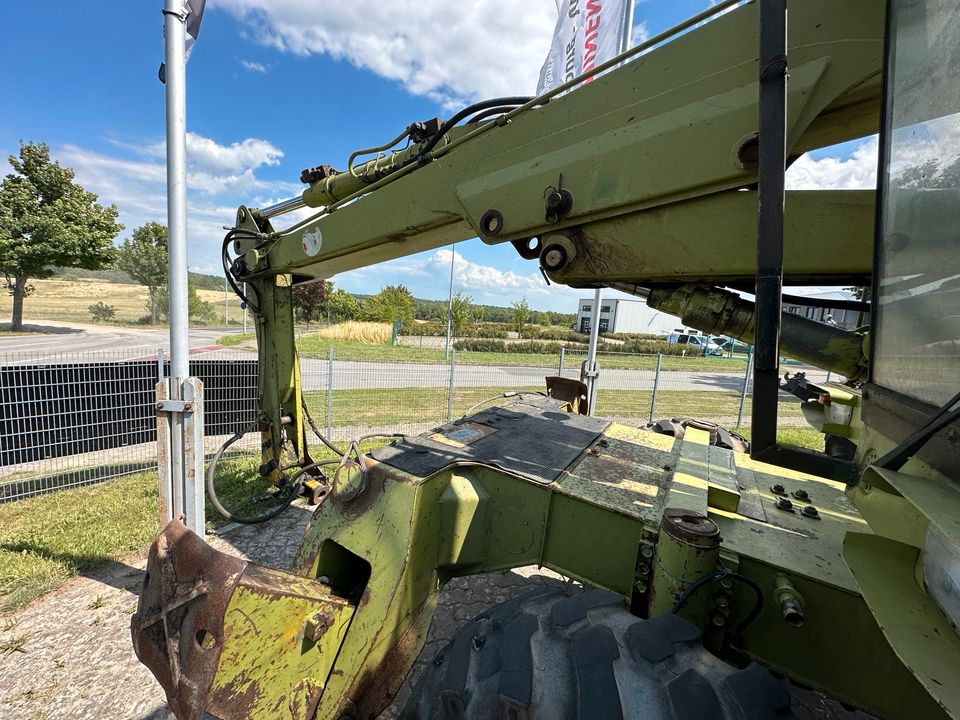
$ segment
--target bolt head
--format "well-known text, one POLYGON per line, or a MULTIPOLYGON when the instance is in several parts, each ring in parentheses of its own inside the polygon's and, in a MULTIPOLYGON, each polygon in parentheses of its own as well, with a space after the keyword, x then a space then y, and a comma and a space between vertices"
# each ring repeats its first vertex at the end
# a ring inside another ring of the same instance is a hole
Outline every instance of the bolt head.
POLYGON ((802 510, 803 515, 809 518, 817 519, 820 517, 819 512, 816 507, 811 505, 806 505, 802 510))
POLYGON ((777 484, 772 485, 770 489, 772 493, 779 495, 785 495, 785 487, 781 484, 777 483, 777 484))
POLYGON ((777 500, 776 508, 783 511, 793 512, 793 504, 788 498, 782 497, 777 500))

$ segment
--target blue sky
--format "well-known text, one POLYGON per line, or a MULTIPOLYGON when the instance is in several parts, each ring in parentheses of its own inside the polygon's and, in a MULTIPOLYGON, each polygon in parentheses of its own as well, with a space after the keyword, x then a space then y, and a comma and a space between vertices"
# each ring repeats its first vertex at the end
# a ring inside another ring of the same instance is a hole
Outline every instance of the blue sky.
MULTIPOLYGON (((238 204, 260 205, 298 194, 300 169, 325 162, 341 168, 352 150, 382 142, 416 119, 449 115, 452 108, 486 96, 532 93, 556 20, 555 0, 478 0, 471 4, 441 0, 351 0, 333 5, 312 0, 208 0, 200 37, 188 67, 188 118, 190 162, 190 264, 193 269, 220 274, 218 255, 222 224, 230 224, 238 204)), ((164 94, 156 75, 163 51, 161 1, 50 0, 1 4, 0 17, 6 32, 0 48, 0 63, 7 70, 0 79, 0 153, 14 154, 21 139, 48 143, 55 159, 75 169, 79 181, 119 208, 126 227, 119 240, 146 220, 165 221, 163 149, 164 94)), ((533 307, 573 312, 579 292, 560 287, 546 288, 534 264, 520 260, 509 246, 492 247, 473 241, 459 244, 456 285, 480 302, 506 304, 525 296, 533 307)), ((403 281, 420 298, 446 297, 450 252, 438 250, 334 278, 336 284, 354 292, 374 292, 383 285, 403 281)), ((859 187, 872 184, 872 150, 869 141, 822 152, 798 162, 795 187, 859 187)), ((636 36, 641 39, 661 31, 708 6, 710 0, 645 0, 635 5, 636 36)))

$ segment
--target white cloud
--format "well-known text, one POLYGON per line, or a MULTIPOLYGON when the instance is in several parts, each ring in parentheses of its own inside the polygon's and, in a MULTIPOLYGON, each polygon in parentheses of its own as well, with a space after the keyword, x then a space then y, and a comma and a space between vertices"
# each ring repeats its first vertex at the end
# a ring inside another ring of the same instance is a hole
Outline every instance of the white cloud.
POLYGON ((243 67, 247 70, 253 72, 262 73, 266 73, 268 69, 264 64, 254 61, 245 60, 241 59, 240 62, 243 67))
POLYGON ((878 144, 877 136, 873 136, 861 142, 846 159, 828 157, 813 159, 809 154, 805 154, 793 163, 786 173, 786 185, 788 190, 860 189, 872 189, 876 187, 876 179, 878 144))
MULTIPOLYGON (((255 175, 256 168, 278 164, 283 152, 267 141, 253 138, 223 146, 211 139, 191 133, 188 137, 188 183, 189 189, 188 226, 191 267, 208 272, 219 270, 218 260, 224 225, 232 225, 238 204, 265 205, 271 199, 286 198, 300 191, 301 186, 290 183, 263 180, 255 175)), ((125 228, 120 237, 127 237, 134 228, 148 221, 166 222, 166 172, 162 142, 139 146, 113 142, 128 155, 98 152, 74 145, 65 145, 53 153, 55 160, 74 169, 79 183, 99 196, 101 202, 117 204, 125 228)))
MULTIPOLYGON (((487 294, 502 294, 507 297, 516 297, 551 294, 541 274, 535 270, 528 274, 520 274, 509 270, 505 271, 492 266, 474 263, 464 258, 460 253, 456 253, 454 261, 454 287, 467 291, 475 291, 487 294)), ((433 253, 426 262, 429 275, 442 278, 444 272, 449 272, 453 250, 441 249, 433 253)), ((532 268, 537 266, 531 262, 532 268)))
POLYGON ((447 0, 352 0, 348 2, 324 3, 308 0, 218 0, 218 4, 246 22, 250 33, 260 42, 299 55, 326 54, 405 85, 413 94, 425 95, 445 104, 460 103, 490 96, 534 93, 540 69, 550 44, 558 10, 553 0, 492 0, 452 3, 447 0))

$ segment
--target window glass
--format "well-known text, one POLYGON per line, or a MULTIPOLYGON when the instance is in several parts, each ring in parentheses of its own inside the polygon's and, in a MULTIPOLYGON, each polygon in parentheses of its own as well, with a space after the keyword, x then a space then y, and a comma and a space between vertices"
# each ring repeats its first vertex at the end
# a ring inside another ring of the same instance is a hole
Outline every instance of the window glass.
POLYGON ((881 156, 885 161, 880 174, 882 206, 878 271, 879 285, 874 290, 876 307, 875 344, 872 366, 873 380, 881 385, 939 406, 960 389, 960 70, 960 5, 954 0, 894 0, 892 9, 885 147, 881 156))

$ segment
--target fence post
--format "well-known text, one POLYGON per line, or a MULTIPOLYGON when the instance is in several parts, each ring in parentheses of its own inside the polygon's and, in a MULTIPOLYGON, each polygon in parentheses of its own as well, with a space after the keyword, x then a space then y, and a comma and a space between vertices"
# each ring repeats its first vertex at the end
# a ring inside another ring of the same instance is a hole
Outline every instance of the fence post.
POLYGON ((831 371, 828 370, 827 373, 825 381, 829 383, 831 380, 831 371))
POLYGON ((565 361, 565 346, 561 346, 560 350, 558 376, 562 377, 564 369, 565 361))
POLYGON ((448 389, 447 410, 447 421, 451 423, 453 415, 453 396, 455 372, 455 359, 456 353, 455 349, 451 349, 450 358, 450 368, 448 389))
POLYGON ((738 427, 742 426, 744 409, 747 390, 749 380, 752 374, 753 362, 754 357, 753 353, 748 351, 748 357, 747 368, 744 376, 738 413, 737 426, 738 427))
POLYGON ((332 437, 333 413, 333 370, 334 348, 331 344, 328 348, 328 372, 327 395, 327 418, 326 433, 328 437, 332 437))
POLYGON ((658 352, 657 357, 657 361, 652 393, 649 415, 649 422, 652 423, 654 422, 655 407, 662 365, 662 353, 658 352))

